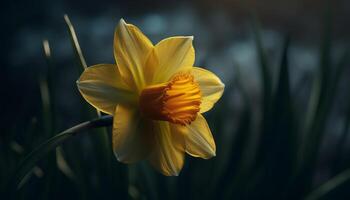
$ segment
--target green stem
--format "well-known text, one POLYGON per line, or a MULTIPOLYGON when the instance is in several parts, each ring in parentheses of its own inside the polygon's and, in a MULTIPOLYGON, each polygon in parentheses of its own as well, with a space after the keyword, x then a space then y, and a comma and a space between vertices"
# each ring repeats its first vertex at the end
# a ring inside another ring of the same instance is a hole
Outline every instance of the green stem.
MULTIPOLYGON (((112 151, 110 147, 111 143, 109 138, 107 129, 102 129, 98 131, 102 132, 96 136, 97 137, 92 139, 97 142, 94 143, 97 145, 97 151, 98 155, 100 155, 104 157, 101 159, 105 161, 105 165, 101 165, 103 166, 101 170, 104 174, 100 175, 107 178, 109 173, 111 173, 111 159, 112 155, 111 153, 112 151)), ((72 43, 72 46, 75 51, 76 57, 78 58, 80 66, 79 71, 79 72, 83 72, 87 67, 87 63, 86 62, 79 43, 78 38, 73 25, 70 19, 66 13, 64 16, 65 21, 67 25, 72 43)), ((100 111, 96 109, 97 118, 102 116, 100 111)))
POLYGON ((101 127, 104 127, 112 125, 113 117, 108 115, 88 121, 81 123, 66 130, 60 133, 49 139, 40 145, 30 153, 24 159, 15 172, 15 176, 9 186, 12 192, 16 191, 20 186, 21 182, 28 172, 30 172, 37 162, 46 155, 71 137, 75 136, 79 133, 84 131, 101 127))

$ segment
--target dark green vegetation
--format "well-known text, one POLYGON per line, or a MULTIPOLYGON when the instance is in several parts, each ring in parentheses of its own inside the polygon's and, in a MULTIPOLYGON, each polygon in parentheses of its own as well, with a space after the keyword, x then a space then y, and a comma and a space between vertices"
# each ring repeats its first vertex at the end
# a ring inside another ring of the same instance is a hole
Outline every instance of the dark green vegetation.
MULTIPOLYGON (((1 194, 7 199, 12 197, 16 199, 105 199, 109 198, 116 199, 264 199, 345 199, 350 196, 350 158, 346 143, 350 120, 350 95, 347 95, 347 113, 343 118, 343 129, 334 131, 339 135, 333 153, 333 162, 327 164, 327 180, 315 181, 320 169, 319 159, 322 155, 320 149, 325 137, 325 130, 338 92, 349 93, 349 91, 339 91, 338 86, 345 68, 349 66, 348 50, 336 59, 332 58, 331 22, 332 14, 327 8, 324 17, 324 29, 319 54, 319 63, 313 77, 313 81, 305 111, 299 108, 291 89, 290 78, 289 53, 292 36, 286 36, 280 56, 278 72, 273 74, 269 64, 273 62, 267 58, 261 39, 259 23, 254 16, 252 22, 252 30, 260 65, 261 95, 261 104, 259 108, 251 106, 253 100, 244 87, 245 83, 240 76, 239 68, 235 67, 235 83, 227 85, 223 98, 207 116, 208 120, 217 143, 217 157, 210 160, 203 160, 187 157, 185 166, 179 177, 163 177, 144 163, 129 166, 118 163, 112 154, 111 145, 109 125, 111 118, 106 116, 99 120, 84 123, 58 135, 53 134, 60 132, 54 127, 57 122, 53 114, 55 109, 55 99, 52 95, 54 88, 51 78, 54 65, 48 43, 43 42, 49 71, 41 76, 39 83, 42 98, 42 116, 29 123, 24 138, 20 138, 21 145, 15 142, 15 133, 8 134, 0 147, 0 182, 1 194), (233 91, 239 93, 243 101, 243 108, 239 111, 231 109, 233 91), (233 123, 236 127, 230 129, 230 142, 224 134, 227 125, 233 123), (76 131, 82 131, 75 137, 76 131), (259 120, 255 121, 257 114, 259 120)), ((82 71, 86 64, 74 35, 72 42, 82 71)), ((81 100, 89 120, 101 116, 81 100)), ((75 31, 69 26, 71 35, 75 31)))

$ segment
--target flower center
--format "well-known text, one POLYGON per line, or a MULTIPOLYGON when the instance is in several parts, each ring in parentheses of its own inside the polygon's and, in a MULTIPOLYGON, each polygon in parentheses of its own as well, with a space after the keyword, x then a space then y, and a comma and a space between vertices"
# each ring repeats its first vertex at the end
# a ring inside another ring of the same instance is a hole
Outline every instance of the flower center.
POLYGON ((194 77, 192 75, 185 73, 187 74, 179 74, 173 77, 168 83, 153 85, 146 88, 142 90, 139 101, 141 113, 146 117, 155 120, 161 120, 183 125, 189 124, 196 119, 198 113, 200 109, 201 99, 201 92, 198 83, 194 81, 194 77))

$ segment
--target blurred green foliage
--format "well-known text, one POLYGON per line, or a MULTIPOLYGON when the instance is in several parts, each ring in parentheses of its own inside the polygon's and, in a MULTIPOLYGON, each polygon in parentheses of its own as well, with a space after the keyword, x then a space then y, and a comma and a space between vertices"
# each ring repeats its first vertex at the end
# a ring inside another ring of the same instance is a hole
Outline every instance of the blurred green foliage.
MULTIPOLYGON (((1 191, 3 195, 17 199, 94 199, 99 198, 128 199, 311 199, 345 199, 350 196, 350 159, 342 154, 345 148, 350 119, 350 104, 344 127, 335 151, 334 162, 329 165, 330 171, 329 180, 321 184, 314 181, 317 170, 317 162, 320 156, 320 150, 334 100, 337 94, 337 88, 343 72, 348 63, 348 50, 336 61, 332 60, 331 32, 332 18, 330 6, 326 6, 323 35, 321 43, 318 68, 314 75, 314 80, 305 117, 296 109, 295 100, 291 92, 289 74, 289 49, 292 38, 287 34, 282 48, 278 73, 273 74, 261 40, 259 23, 256 16, 252 17, 252 30, 260 67, 262 99, 260 110, 252 106, 252 100, 245 88, 245 84, 240 75, 239 67, 235 68, 235 83, 227 86, 223 97, 214 110, 207 116, 218 147, 217 157, 210 160, 203 160, 187 157, 185 166, 179 177, 163 177, 144 163, 127 166, 118 163, 111 152, 110 130, 106 128, 87 131, 92 134, 78 137, 82 142, 73 139, 71 132, 65 132, 61 135, 57 135, 31 154, 27 154, 44 141, 54 136, 53 133, 58 132, 55 128, 55 98, 52 91, 56 87, 49 81, 55 66, 52 60, 48 42, 43 43, 49 70, 39 78, 39 85, 42 97, 43 113, 41 118, 33 118, 26 129, 26 138, 22 138, 20 146, 15 139, 15 131, 8 136, 6 141, 1 142, 0 159, 1 191), (233 92, 240 94, 244 105, 240 111, 230 109, 233 92), (237 127, 230 129, 231 140, 227 142, 227 137, 223 134, 228 124, 233 124, 237 127), (73 144, 55 148, 64 141, 73 144), (254 121, 256 115, 260 115, 258 123, 254 121), (237 116, 235 121, 227 112, 237 116), (41 161, 35 162, 51 150, 41 161)), ((69 18, 66 17, 74 48, 81 66, 78 75, 86 64, 69 18)), ((88 118, 96 118, 96 112, 81 100, 88 118)))

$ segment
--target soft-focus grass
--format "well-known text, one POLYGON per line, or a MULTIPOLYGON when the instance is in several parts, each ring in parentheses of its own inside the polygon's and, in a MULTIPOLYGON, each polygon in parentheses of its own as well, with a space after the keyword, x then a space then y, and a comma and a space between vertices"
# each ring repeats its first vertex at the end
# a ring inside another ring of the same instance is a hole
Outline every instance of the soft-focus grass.
MULTIPOLYGON (((350 195, 350 160, 344 152, 349 151, 346 145, 350 119, 350 103, 347 116, 344 117, 344 126, 334 156, 334 163, 329 164, 329 180, 322 183, 314 182, 317 169, 317 162, 320 157, 320 149, 325 133, 325 127, 329 123, 330 115, 342 73, 348 64, 348 50, 337 61, 332 59, 331 21, 332 13, 328 4, 324 17, 324 29, 320 49, 319 62, 313 78, 314 80, 306 111, 302 112, 296 108, 295 99, 292 94, 290 83, 289 48, 293 41, 292 35, 287 35, 281 49, 278 72, 274 75, 269 64, 273 62, 267 58, 260 33, 260 25, 256 16, 252 16, 252 31, 259 62, 261 86, 261 107, 252 106, 253 100, 249 95, 241 76, 239 66, 232 68, 235 72, 234 82, 226 85, 224 96, 207 117, 218 146, 217 157, 210 160, 203 160, 187 157, 185 166, 179 177, 164 177, 143 163, 128 166, 118 163, 112 154, 109 128, 87 131, 88 135, 79 137, 84 141, 71 139, 72 133, 57 135, 31 154, 28 153, 56 133, 55 98, 52 94, 56 86, 51 81, 52 72, 55 68, 48 42, 44 42, 44 48, 49 70, 39 78, 42 103, 42 116, 26 124, 26 136, 17 141, 15 129, 7 135, 1 143, 0 159, 1 191, 6 200, 8 194, 17 199, 94 199, 98 198, 131 199, 305 199, 340 199, 350 195), (232 109, 232 93, 239 94, 243 104, 241 111, 232 109), (61 150, 55 147, 63 141, 71 142, 74 146, 62 144, 61 150), (235 125, 234 128, 227 129, 228 125, 235 125), (91 152, 87 156, 85 152, 91 152), (37 162, 43 156, 42 160, 37 162)), ((79 65, 77 77, 86 66, 86 62, 79 45, 77 37, 68 17, 65 16, 69 32, 79 65)), ((96 111, 82 101, 87 118, 91 119, 96 117, 96 111)))

